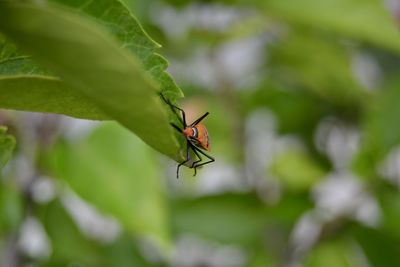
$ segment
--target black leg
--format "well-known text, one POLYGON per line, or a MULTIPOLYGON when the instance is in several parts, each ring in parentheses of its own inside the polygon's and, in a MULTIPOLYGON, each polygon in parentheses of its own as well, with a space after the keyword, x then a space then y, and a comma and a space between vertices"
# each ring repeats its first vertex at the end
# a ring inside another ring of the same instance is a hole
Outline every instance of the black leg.
POLYGON ((196 176, 197 172, 197 171, 196 167, 193 167, 197 165, 197 163, 201 162, 203 160, 199 153, 196 150, 195 146, 189 143, 190 145, 190 147, 194 153, 198 158, 198 160, 194 161, 191 166, 191 168, 194 168, 194 175, 192 176, 196 176))
POLYGON ((209 112, 207 112, 199 118, 190 125, 190 126, 194 126, 201 122, 208 114, 209 116, 209 112))
POLYGON ((196 164, 191 167, 196 168, 198 168, 199 167, 215 161, 215 159, 204 152, 198 148, 194 146, 192 146, 193 149, 205 156, 209 159, 209 161, 203 162, 199 164, 196 164))
POLYGON ((178 164, 177 169, 177 173, 176 171, 177 176, 177 180, 179 177, 179 170, 181 166, 185 164, 185 163, 189 161, 190 157, 189 151, 190 145, 189 141, 187 141, 186 153, 186 157, 185 161, 182 162, 178 164))
POLYGON ((179 128, 176 124, 172 123, 169 124, 180 133, 182 134, 182 129, 179 128))
POLYGON ((174 105, 168 100, 166 99, 162 93, 160 93, 160 95, 165 103, 167 103, 170 107, 173 112, 178 115, 178 119, 179 117, 182 123, 184 128, 188 127, 187 126, 186 122, 186 118, 184 110, 174 105), (177 114, 175 109, 176 109, 180 110, 182 114, 182 118, 180 118, 178 114, 177 114))

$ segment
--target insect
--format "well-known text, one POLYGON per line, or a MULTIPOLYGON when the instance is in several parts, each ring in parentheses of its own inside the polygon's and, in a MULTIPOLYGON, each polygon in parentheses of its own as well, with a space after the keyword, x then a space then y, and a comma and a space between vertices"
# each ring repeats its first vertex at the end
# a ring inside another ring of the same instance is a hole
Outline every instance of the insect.
POLYGON ((209 113, 208 111, 189 125, 187 125, 185 111, 182 109, 174 105, 161 94, 160 94, 163 100, 169 105, 173 112, 177 115, 179 119, 182 124, 183 128, 181 128, 174 123, 170 123, 172 127, 182 134, 186 139, 187 146, 186 147, 186 157, 184 161, 178 164, 176 174, 179 179, 179 168, 190 160, 190 149, 196 155, 198 159, 191 164, 190 168, 194 168, 194 177, 197 173, 197 168, 215 161, 215 159, 203 151, 210 151, 211 147, 208 132, 205 126, 200 123, 209 113), (205 156, 208 160, 204 162, 201 155, 205 156), (181 111, 182 117, 178 116, 177 110, 181 111))

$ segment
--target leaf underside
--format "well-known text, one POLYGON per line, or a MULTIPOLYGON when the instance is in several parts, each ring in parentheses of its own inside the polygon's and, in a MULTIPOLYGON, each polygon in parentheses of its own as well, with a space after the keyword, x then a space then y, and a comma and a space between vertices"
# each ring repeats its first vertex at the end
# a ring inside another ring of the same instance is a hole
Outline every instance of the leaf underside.
MULTIPOLYGON (((0 5, 0 31, 17 45, 19 49, 29 54, 45 68, 37 67, 30 58, 22 56, 13 45, 2 39, 0 55, 0 69, 3 75, 0 79, 0 91, 7 94, 7 99, 0 99, 0 107, 29 111, 58 113, 85 119, 114 119, 136 134, 144 141, 158 151, 178 161, 182 159, 179 143, 169 124, 165 105, 160 102, 157 92, 161 90, 174 101, 182 93, 165 71, 167 61, 153 52, 159 46, 147 37, 136 20, 130 13, 123 14, 125 7, 121 4, 115 12, 110 12, 100 24, 108 24, 126 34, 116 34, 119 43, 93 20, 56 5, 37 5, 26 3, 2 1, 0 5), (115 20, 120 13, 119 24, 115 20), (126 38, 131 34, 138 38, 126 38), (50 71, 55 75, 49 75, 50 71)), ((82 11, 94 16, 103 17, 87 5, 82 11)), ((116 1, 103 1, 103 3, 110 5, 116 1)))

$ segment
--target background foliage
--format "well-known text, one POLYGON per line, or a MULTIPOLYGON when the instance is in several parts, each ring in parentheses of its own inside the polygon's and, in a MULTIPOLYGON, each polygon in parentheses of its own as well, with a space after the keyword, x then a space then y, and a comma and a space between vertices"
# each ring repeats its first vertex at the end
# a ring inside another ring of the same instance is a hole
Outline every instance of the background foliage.
POLYGON ((35 1, 0 1, 0 262, 0 266, 246 266, 250 267, 267 266, 326 266, 383 267, 400 265, 400 177, 399 76, 400 35, 398 29, 400 6, 397 1, 357 0, 316 1, 260 0, 243 1, 117 0, 83 1, 53 0, 39 3, 35 1), (205 121, 212 138, 212 154, 217 160, 201 169, 194 179, 190 169, 182 168, 180 180, 175 178, 175 161, 181 161, 185 142, 167 123, 178 119, 159 98, 160 91, 171 101, 183 106, 192 121, 206 111, 211 112, 205 121))

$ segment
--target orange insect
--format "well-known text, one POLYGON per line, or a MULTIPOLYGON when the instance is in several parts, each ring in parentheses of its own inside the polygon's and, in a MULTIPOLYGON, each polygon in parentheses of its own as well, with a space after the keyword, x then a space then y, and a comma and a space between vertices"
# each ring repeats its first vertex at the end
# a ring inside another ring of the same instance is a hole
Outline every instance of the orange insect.
POLYGON ((186 120, 186 116, 184 110, 174 105, 161 94, 160 94, 162 98, 171 108, 175 114, 177 114, 183 126, 183 128, 178 127, 175 123, 170 123, 172 127, 184 135, 187 141, 186 154, 186 160, 178 164, 177 169, 177 178, 179 178, 179 168, 190 160, 190 149, 199 158, 191 163, 190 168, 194 168, 194 177, 197 173, 197 168, 199 167, 215 161, 215 159, 209 155, 202 150, 210 151, 211 147, 208 132, 205 126, 200 123, 210 112, 207 112, 191 124, 187 126, 186 120), (199 155, 201 154, 208 158, 208 161, 202 162, 203 158, 199 155), (181 111, 182 115, 182 119, 175 111, 177 110, 181 111))

